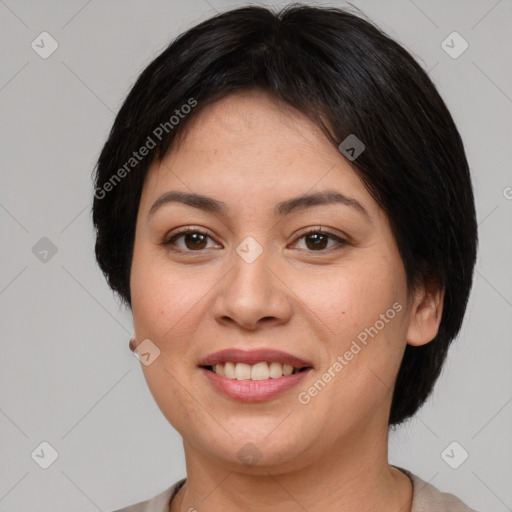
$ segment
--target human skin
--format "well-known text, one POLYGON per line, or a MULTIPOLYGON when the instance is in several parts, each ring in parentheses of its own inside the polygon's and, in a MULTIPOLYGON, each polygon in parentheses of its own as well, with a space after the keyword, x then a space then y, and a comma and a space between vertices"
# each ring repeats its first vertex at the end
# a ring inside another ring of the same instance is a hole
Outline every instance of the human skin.
POLYGON ((162 351, 152 364, 141 366, 151 393, 165 417, 183 437, 188 480, 170 506, 170 511, 236 511, 409 511, 413 488, 407 476, 388 465, 388 420, 394 384, 406 344, 421 345, 430 342, 438 332, 444 292, 430 282, 414 291, 407 289, 405 271, 386 215, 369 193, 349 163, 313 121, 259 89, 233 93, 201 110, 163 160, 152 165, 145 180, 138 212, 130 282, 136 345, 148 338, 162 351), (314 369, 295 387, 261 402, 242 402, 224 395, 214 389, 197 363, 208 354, 231 347, 249 350, 271 346, 309 361, 314 369), (361 333, 396 303, 403 307, 306 406, 297 401, 298 392, 309 389, 361 333), (355 209, 341 204, 318 205, 277 218, 272 212, 276 203, 299 195, 326 190, 338 191, 362 203, 370 218, 355 209), (170 190, 202 194, 225 202, 229 211, 225 216, 175 202, 165 204, 148 217, 153 202, 170 190), (326 248, 317 249, 303 233, 320 228, 348 241, 346 246, 329 237, 326 248), (248 235, 254 238, 264 251, 250 264, 235 251, 248 235), (172 247, 161 244, 187 225, 209 233, 203 244, 183 235, 172 247), (237 453, 250 441, 262 455, 255 465, 244 464, 237 453))

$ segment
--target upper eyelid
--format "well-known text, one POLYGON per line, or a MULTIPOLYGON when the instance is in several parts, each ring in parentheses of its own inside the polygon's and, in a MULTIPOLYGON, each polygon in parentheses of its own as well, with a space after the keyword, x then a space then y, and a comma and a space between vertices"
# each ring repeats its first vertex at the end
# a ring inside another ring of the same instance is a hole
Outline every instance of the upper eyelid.
POLYGON ((178 231, 165 235, 164 242, 171 240, 180 236, 183 236, 189 233, 199 233, 207 236, 214 240, 216 238, 208 231, 203 228, 187 227, 183 228, 178 228, 177 227, 178 231))

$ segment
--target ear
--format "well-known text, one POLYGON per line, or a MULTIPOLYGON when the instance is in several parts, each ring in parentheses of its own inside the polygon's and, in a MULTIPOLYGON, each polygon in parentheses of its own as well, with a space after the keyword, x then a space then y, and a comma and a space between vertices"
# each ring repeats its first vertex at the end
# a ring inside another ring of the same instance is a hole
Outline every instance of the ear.
POLYGON ((414 294, 413 307, 411 311, 411 318, 406 337, 406 340, 409 345, 418 346, 428 343, 434 339, 438 332, 442 316, 445 291, 437 282, 431 280, 424 283, 414 294))

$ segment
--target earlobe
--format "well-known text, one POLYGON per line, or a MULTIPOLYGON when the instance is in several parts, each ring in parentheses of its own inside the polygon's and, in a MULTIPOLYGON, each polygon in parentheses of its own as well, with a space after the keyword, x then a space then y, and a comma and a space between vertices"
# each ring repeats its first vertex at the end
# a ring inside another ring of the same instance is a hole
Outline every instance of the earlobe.
POLYGON ((406 337, 407 344, 415 346, 420 346, 432 341, 437 335, 442 316, 445 291, 436 283, 431 282, 420 289, 415 295, 414 305, 409 326, 406 337))

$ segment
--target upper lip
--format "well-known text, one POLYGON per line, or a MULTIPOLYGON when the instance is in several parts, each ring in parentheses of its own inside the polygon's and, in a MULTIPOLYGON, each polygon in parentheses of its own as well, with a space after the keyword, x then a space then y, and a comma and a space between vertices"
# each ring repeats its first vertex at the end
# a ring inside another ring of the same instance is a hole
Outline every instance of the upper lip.
POLYGON ((199 366, 209 366, 220 363, 231 362, 237 363, 239 362, 252 365, 260 362, 267 361, 271 362, 275 361, 284 364, 288 364, 296 368, 312 367, 312 364, 298 357, 285 352, 269 348, 263 348, 251 350, 245 350, 234 348, 229 348, 208 355, 199 362, 199 366))

